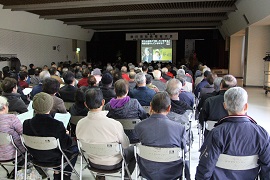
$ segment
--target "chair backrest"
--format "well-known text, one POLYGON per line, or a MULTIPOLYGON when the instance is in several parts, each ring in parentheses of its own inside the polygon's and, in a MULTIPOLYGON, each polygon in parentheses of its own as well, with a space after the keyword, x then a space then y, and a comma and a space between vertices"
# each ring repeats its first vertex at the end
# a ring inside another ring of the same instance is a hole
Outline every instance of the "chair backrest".
POLYGON ((117 143, 112 143, 96 144, 88 143, 78 140, 78 144, 81 149, 87 154, 89 154, 97 156, 112 156, 121 154, 122 150, 121 144, 117 143))
POLYGON ((75 102, 64 102, 64 104, 67 110, 71 109, 70 108, 74 103, 75 102))
POLYGON ((220 155, 216 164, 217 167, 230 170, 246 170, 253 169, 257 167, 258 167, 258 155, 244 156, 233 156, 225 154, 220 154, 220 155))
POLYGON ((137 124, 142 121, 139 119, 117 119, 117 121, 119 121, 122 125, 125 130, 133 130, 136 124, 137 124))
POLYGON ((87 116, 71 116, 70 121, 71 124, 77 125, 77 124, 79 121, 80 120, 85 117, 87 116))
POLYGON ((139 144, 138 143, 135 147, 135 151, 137 154, 139 156, 145 159, 156 162, 169 162, 176 161, 181 159, 183 155, 183 152, 181 148, 177 147, 170 148, 152 147, 139 144))
POLYGON ((30 136, 23 134, 21 137, 23 143, 28 147, 33 148, 31 149, 42 150, 49 150, 58 148, 58 143, 56 138, 54 137, 44 137, 30 136))
POLYGON ((205 127, 206 129, 210 131, 214 128, 214 126, 217 122, 218 121, 214 121, 208 120, 207 122, 206 120, 205 127))
POLYGON ((144 109, 146 113, 150 113, 150 106, 142 106, 144 109))
POLYGON ((0 146, 2 146, 9 145, 11 142, 11 138, 9 134, 8 133, 0 132, 0 146))

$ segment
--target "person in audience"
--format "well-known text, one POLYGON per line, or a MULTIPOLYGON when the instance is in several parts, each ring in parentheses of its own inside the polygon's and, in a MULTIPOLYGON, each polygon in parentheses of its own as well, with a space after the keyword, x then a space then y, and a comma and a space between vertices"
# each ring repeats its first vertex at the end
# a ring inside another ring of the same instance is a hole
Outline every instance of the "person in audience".
POLYGON ((75 81, 76 83, 75 77, 73 72, 69 71, 66 71, 68 72, 63 73, 63 77, 65 84, 66 85, 61 88, 60 88, 59 92, 61 99, 65 102, 75 102, 75 93, 78 88, 76 87, 75 86, 75 81))
POLYGON ((156 86, 159 90, 160 91, 165 91, 166 87, 166 84, 160 80, 161 78, 161 71, 159 70, 155 70, 154 69, 153 74, 154 79, 152 80, 152 84, 156 86))
POLYGON ((137 99, 142 106, 150 106, 150 103, 152 99, 155 94, 155 91, 147 87, 146 86, 146 79, 145 74, 141 73, 139 73, 135 75, 135 79, 136 85, 137 87, 130 91, 130 97, 133 98, 137 99))
POLYGON ((206 78, 206 80, 208 83, 207 85, 201 88, 200 93, 200 97, 201 97, 206 94, 208 93, 212 93, 215 89, 214 88, 214 83, 213 85, 214 79, 218 76, 214 73, 209 73, 206 78))
POLYGON ((20 72, 19 73, 19 81, 18 82, 20 87, 22 87, 22 89, 28 88, 29 86, 29 85, 26 81, 28 76, 27 72, 22 71, 20 72))
POLYGON ((201 72, 201 76, 197 77, 195 80, 195 87, 205 78, 204 73, 206 71, 210 71, 211 73, 211 69, 205 65, 204 66, 200 66, 200 69, 199 69, 201 72))
POLYGON ((42 92, 42 86, 43 82, 46 78, 50 78, 50 74, 47 70, 43 70, 39 75, 40 81, 38 85, 34 86, 30 94, 31 96, 32 99, 37 93, 42 92))
POLYGON ((34 85, 38 85, 40 82, 40 76, 39 76, 42 70, 42 69, 38 67, 36 68, 35 69, 34 74, 31 78, 30 80, 30 84, 34 85))
POLYGON ((195 97, 193 93, 185 90, 185 89, 182 88, 186 86, 186 82, 185 79, 180 77, 180 78, 177 79, 181 82, 182 86, 181 93, 179 95, 179 100, 184 102, 191 107, 194 107, 195 101, 195 97))
POLYGON ((83 86, 86 86, 87 88, 88 84, 88 77, 90 73, 88 69, 89 68, 85 68, 84 70, 83 68, 82 75, 82 79, 80 79, 77 85, 78 87, 79 88, 83 86))
POLYGON ((81 89, 85 92, 89 89, 95 88, 99 88, 98 83, 97 85, 97 81, 95 77, 96 76, 90 75, 89 74, 88 80, 89 81, 87 81, 89 86, 85 87, 87 86, 82 86, 81 89))
POLYGON ((84 104, 85 100, 85 94, 83 90, 79 89, 77 89, 75 93, 75 103, 70 107, 69 111, 72 116, 86 116, 88 112, 88 110, 84 104))
MULTIPOLYGON (((74 157, 71 161, 72 165, 74 166, 76 162, 77 158, 78 150, 77 146, 72 146, 72 140, 64 126, 63 123, 53 118, 50 114, 51 110, 54 105, 54 101, 53 96, 43 92, 40 92, 34 96, 33 101, 33 108, 35 112, 35 116, 31 119, 25 120, 23 124, 23 134, 30 136, 47 137, 54 137, 60 140, 61 147, 66 154, 68 158, 74 157)), ((29 147, 27 149, 32 156, 35 161, 56 164, 61 164, 61 153, 59 149, 55 149, 48 151, 42 151, 33 149, 29 147)), ((72 171, 71 167, 69 165, 65 167, 64 180, 70 180, 70 176, 72 171)), ((58 171, 54 171, 54 180, 61 180, 61 175, 58 171)), ((53 79, 54 80, 59 83, 57 80, 53 79)), ((49 80, 48 78, 44 81, 49 80)))
POLYGON ((207 81, 207 77, 208 75, 212 75, 210 71, 206 71, 202 74, 204 74, 204 78, 195 88, 194 93, 197 98, 199 98, 199 94, 202 88, 204 88, 204 87, 209 85, 209 83, 207 81))
POLYGON ((130 80, 129 77, 129 75, 127 71, 127 67, 126 66, 122 66, 121 70, 122 76, 122 78, 128 81, 130 80))
MULTIPOLYGON (((130 98, 127 94, 128 94, 128 83, 123 79, 119 79, 121 80, 116 81, 114 85, 115 92, 117 97, 110 100, 110 102, 105 105, 105 110, 109 111, 107 115, 107 117, 115 119, 143 119, 147 118, 147 114, 143 108, 140 104, 137 99, 130 98)), ((125 131, 125 132, 128 136, 131 143, 135 143, 139 141, 138 140, 134 134, 134 131, 125 131)))
MULTIPOLYGON (((199 121, 203 127, 204 122, 209 120, 212 121, 217 121, 224 117, 228 116, 228 112, 224 109, 223 105, 224 101, 224 95, 226 91, 230 88, 234 87, 237 85, 237 81, 235 77, 231 75, 225 75, 221 81, 220 86, 220 90, 218 95, 208 98, 205 102, 201 111, 200 112, 199 121)), ((206 136, 208 132, 206 129, 205 133, 205 137, 206 136)))
POLYGON ((146 86, 151 89, 155 91, 155 92, 159 92, 159 90, 156 86, 152 84, 153 77, 149 74, 147 74, 145 75, 146 79, 146 86))
MULTIPOLYGON (((116 142, 120 143, 124 149, 124 153, 125 159, 128 164, 129 171, 132 173, 134 169, 135 165, 134 151, 133 146, 129 146, 129 140, 124 132, 123 127, 120 122, 113 119, 107 117, 107 111, 102 111, 105 101, 102 94, 101 90, 97 89, 89 89, 86 93, 86 99, 85 104, 89 111, 87 116, 79 121, 76 128, 76 134, 78 139, 87 143, 109 143, 116 142)), ((109 170, 120 168, 122 163, 122 159, 120 155, 114 156, 99 157, 88 155, 89 160, 91 166, 98 169, 109 170)))
POLYGON ((148 74, 148 65, 149 64, 145 63, 144 64, 141 69, 142 69, 142 71, 145 75, 148 74))
POLYGON ((270 179, 270 155, 269 157, 270 149, 270 137, 266 130, 260 126, 250 117, 246 115, 248 110, 248 94, 242 87, 233 87, 226 91, 224 95, 224 107, 228 112, 229 115, 219 120, 214 129, 209 132, 200 150, 201 154, 195 177, 195 179, 257 179, 259 174, 260 179, 270 179), (217 166, 217 162, 225 158, 227 162, 234 162, 237 157, 246 158, 243 162, 242 166, 250 165, 251 167, 246 170, 230 170, 238 166, 232 164, 232 167, 221 168, 217 166), (247 162, 248 157, 255 157, 255 162, 247 162))
POLYGON ((20 113, 28 112, 26 104, 24 102, 21 98, 21 94, 20 94, 16 91, 18 90, 17 81, 13 78, 6 77, 2 82, 1 87, 3 91, 2 94, 2 96, 6 97, 8 99, 9 107, 8 105, 9 111, 20 113))
POLYGON ((56 68, 54 67, 52 67, 49 69, 50 77, 56 79, 60 84, 64 84, 64 83, 60 77, 58 76, 56 72, 58 72, 56 68))
POLYGON ((32 64, 29 64, 29 68, 30 68, 28 71, 29 76, 30 75, 34 75, 35 73, 35 68, 34 64, 30 63, 32 64))
POLYGON ((170 80, 172 78, 168 75, 167 74, 168 72, 168 68, 164 67, 161 69, 162 74, 162 78, 166 81, 170 80))
POLYGON ((58 93, 60 86, 59 82, 56 79, 52 78, 47 78, 43 81, 42 90, 44 92, 50 94, 53 98, 53 107, 51 109, 50 114, 54 116, 56 112, 57 113, 67 113, 66 106, 65 108, 64 101, 62 99, 56 96, 56 93, 58 93))
MULTIPOLYGON (((12 114, 8 114, 9 108, 8 109, 9 104, 6 97, 0 96, 0 132, 6 133, 12 136, 14 142, 18 149, 19 149, 18 153, 18 157, 20 157, 25 150, 22 144, 20 139, 20 135, 22 135, 22 124, 20 120, 18 119, 16 115, 12 114)), ((5 146, 1 146, 0 151, 1 156, 0 157, 0 161, 10 160, 15 158, 15 152, 16 150, 12 144, 10 144, 5 146)), ((15 171, 14 173, 15 168, 14 168, 8 177, 10 179, 14 179, 15 171)), ((24 163, 23 159, 19 158, 18 165, 19 166, 22 166, 24 163)), ((18 170, 22 168, 18 167, 18 170)))
POLYGON ((183 78, 185 80, 185 84, 182 84, 182 89, 188 92, 193 92, 193 89, 192 78, 191 78, 185 74, 185 70, 184 69, 180 69, 177 71, 177 75, 176 78, 178 79, 183 78))
POLYGON ((113 80, 113 78, 111 74, 110 73, 107 73, 103 74, 101 81, 102 85, 100 88, 101 89, 103 94, 103 98, 105 99, 105 104, 109 102, 111 99, 116 97, 115 91, 114 90, 112 86, 113 80))
POLYGON ((77 79, 81 79, 83 77, 81 71, 82 71, 82 67, 78 65, 75 67, 75 78, 77 79))
MULTIPOLYGON (((148 146, 161 147, 179 147, 186 150, 185 127, 178 123, 170 120, 166 115, 170 112, 171 106, 171 101, 169 95, 165 92, 159 92, 154 96, 150 106, 150 112, 151 116, 145 120, 139 123, 135 127, 135 131, 142 145, 148 146)), ((182 160, 167 163, 159 162, 154 162, 146 160, 142 158, 138 157, 138 161, 140 169, 140 173, 144 178, 149 179, 161 180, 166 179, 179 179, 182 175, 182 171, 181 171, 183 164, 182 160)))
POLYGON ((102 76, 101 77, 102 74, 100 69, 99 68, 95 68, 92 72, 92 73, 90 74, 94 76, 96 80, 96 84, 98 85, 101 80, 102 76))
POLYGON ((129 81, 129 91, 130 91, 136 87, 135 77, 136 73, 134 72, 130 72, 129 75, 130 80, 129 81))

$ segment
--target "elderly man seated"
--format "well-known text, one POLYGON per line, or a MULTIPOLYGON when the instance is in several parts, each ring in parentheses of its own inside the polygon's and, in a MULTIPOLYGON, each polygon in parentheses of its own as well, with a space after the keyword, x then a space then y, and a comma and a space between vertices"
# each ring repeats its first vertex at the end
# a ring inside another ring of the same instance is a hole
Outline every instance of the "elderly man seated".
MULTIPOLYGON (((141 122, 135 126, 135 131, 142 145, 160 147, 177 147, 186 148, 185 131, 185 127, 178 123, 170 120, 166 115, 170 112, 171 106, 171 101, 169 95, 165 92, 158 92, 154 97, 151 103, 150 110, 151 116, 147 119, 141 122)), ((182 173, 181 169, 183 165, 182 160, 171 162, 166 163, 160 162, 154 162, 139 158, 139 162, 140 172, 143 177, 147 179, 161 180, 170 179, 176 179, 181 177, 182 173)))
POLYGON ((247 116, 248 104, 248 96, 246 91, 240 87, 234 87, 226 91, 224 97, 224 107, 228 112, 228 116, 220 119, 215 128, 210 131, 201 148, 201 155, 195 178, 198 179, 226 179, 249 180, 257 179, 258 174, 261 179, 270 179, 270 155, 269 157, 270 149, 270 139, 267 131, 256 123, 251 117, 247 116), (238 158, 243 158, 241 166, 237 166, 238 158), (231 167, 227 164, 225 168, 223 165, 224 157, 226 162, 231 164, 231 167), (240 170, 238 169, 244 167, 250 167, 240 170))

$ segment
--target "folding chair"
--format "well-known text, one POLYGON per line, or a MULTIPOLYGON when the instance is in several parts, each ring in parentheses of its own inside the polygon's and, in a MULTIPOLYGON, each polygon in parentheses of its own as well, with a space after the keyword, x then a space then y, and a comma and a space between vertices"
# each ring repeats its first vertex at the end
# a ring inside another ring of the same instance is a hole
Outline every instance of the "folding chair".
POLYGON ((142 121, 139 119, 115 119, 121 123, 125 131, 126 130, 133 130, 136 125, 137 124, 142 121))
POLYGON ((129 171, 127 167, 127 164, 123 155, 123 150, 121 144, 117 143, 113 143, 95 144, 88 143, 78 140, 77 140, 80 153, 81 153, 80 170, 80 180, 82 180, 82 170, 88 167, 88 168, 93 176, 103 176, 120 177, 113 174, 121 172, 121 179, 124 180, 125 170, 126 170, 129 177, 131 180, 131 176, 129 171), (122 164, 120 168, 113 170, 105 170, 97 169, 91 166, 87 157, 88 157, 89 153, 92 156, 101 157, 112 156, 121 155, 123 160, 122 159, 122 164), (86 161, 87 165, 83 169, 82 161, 83 163, 83 159, 86 161))
POLYGON ((8 170, 4 167, 4 165, 8 165, 3 163, 14 162, 15 159, 15 161, 14 165, 15 169, 15 180, 17 176, 18 160, 18 152, 20 152, 22 156, 23 154, 15 144, 11 135, 7 134, 9 133, 0 132, 0 146, 4 147, 5 146, 12 144, 14 146, 15 150, 15 157, 12 159, 4 160, 0 161, 0 164, 2 168, 4 168, 7 173, 7 176, 11 175, 10 174, 8 170))
POLYGON ((171 162, 183 159, 182 179, 185 179, 185 155, 184 150, 178 147, 168 148, 154 147, 137 144, 138 145, 134 146, 134 153, 136 161, 135 172, 135 179, 137 180, 138 178, 139 173, 138 172, 138 163, 137 156, 138 156, 147 160, 157 162, 171 162))
MULTIPOLYGON (((61 167, 61 179, 63 179, 64 173, 64 168, 66 165, 70 165, 70 166, 74 172, 78 177, 80 177, 79 175, 72 165, 70 161, 61 148, 59 140, 54 137, 44 137, 30 136, 23 134, 21 137, 21 139, 25 148, 29 147, 33 149, 43 151, 50 150, 58 148, 62 154, 61 157, 61 162, 59 165, 55 166, 51 166, 50 164, 46 165, 46 163, 32 160, 31 163, 33 163, 33 165, 39 167, 45 172, 43 168, 56 168, 61 167), (64 162, 64 158, 67 162, 65 164, 64 162)), ((27 150, 25 153, 25 167, 27 167, 27 150)), ((27 168, 25 168, 25 172, 24 175, 25 175, 24 179, 26 180, 26 174, 27 168)))
POLYGON ((144 108, 145 112, 149 114, 150 112, 150 106, 141 106, 144 108))

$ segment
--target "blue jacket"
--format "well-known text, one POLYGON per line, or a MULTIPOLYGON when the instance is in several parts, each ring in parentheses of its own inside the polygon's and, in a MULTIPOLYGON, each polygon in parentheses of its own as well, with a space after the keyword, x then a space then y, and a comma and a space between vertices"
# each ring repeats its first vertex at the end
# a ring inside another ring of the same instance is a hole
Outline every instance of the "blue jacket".
MULTIPOLYGON (((179 147, 186 148, 185 131, 185 127, 179 123, 172 121, 164 115, 160 114, 153 114, 147 119, 141 122, 135 126, 135 132, 143 145, 159 147, 179 147)), ((182 161, 176 161, 167 163, 163 163, 150 161, 143 159, 138 158, 140 170, 141 175, 145 178, 150 180, 167 180, 176 179, 182 175, 182 161)))
POLYGON ((198 180, 209 180, 207 179, 216 180, 228 180, 226 179, 234 180, 254 180, 259 172, 259 168, 261 168, 261 180, 270 180, 270 141, 267 131, 260 126, 256 124, 254 120, 246 116, 227 116, 220 121, 219 125, 209 132, 207 137, 204 142, 201 148, 201 154, 200 159, 195 178, 198 180), (216 167, 217 160, 220 154, 225 154, 235 156, 244 156, 259 155, 259 167, 254 169, 246 170, 228 170, 216 167))
POLYGON ((198 97, 198 93, 200 92, 201 88, 203 88, 207 85, 209 85, 209 84, 206 79, 203 79, 196 87, 194 91, 195 96, 198 97))
POLYGON ((155 94, 155 91, 145 86, 144 87, 140 87, 134 88, 134 89, 130 91, 130 97, 133 98, 137 99, 141 105, 142 106, 150 106, 150 103, 155 94))

